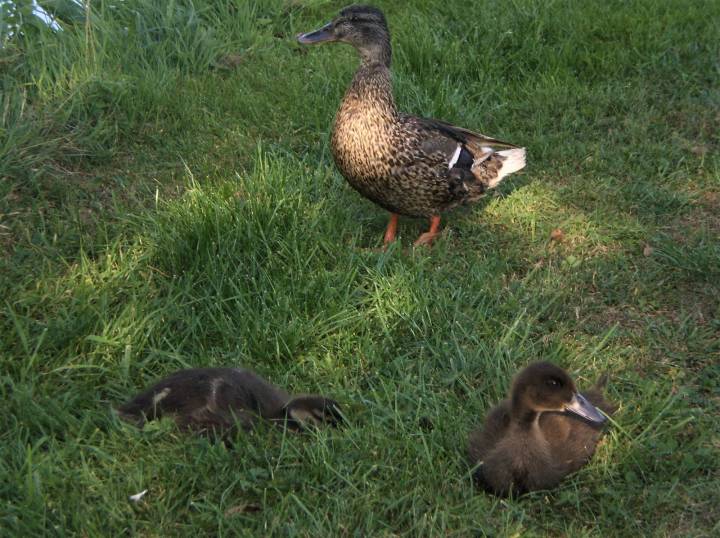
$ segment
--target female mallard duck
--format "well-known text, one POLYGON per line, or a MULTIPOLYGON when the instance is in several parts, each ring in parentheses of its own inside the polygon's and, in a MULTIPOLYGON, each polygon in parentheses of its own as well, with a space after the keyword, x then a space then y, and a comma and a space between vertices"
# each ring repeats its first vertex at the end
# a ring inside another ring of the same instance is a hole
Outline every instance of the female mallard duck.
POLYGON ((181 370, 160 381, 118 408, 118 413, 121 418, 142 427, 145 421, 171 415, 179 427, 199 432, 227 433, 237 425, 244 429, 249 429, 261 418, 269 421, 286 423, 291 429, 300 430, 309 425, 329 424, 335 426, 342 420, 337 402, 318 395, 291 396, 283 390, 271 384, 252 371, 236 368, 200 368, 181 370))
POLYGON ((416 241, 415 245, 430 244, 438 234, 441 213, 459 205, 476 201, 508 175, 525 167, 525 149, 440 121, 403 114, 397 110, 393 96, 390 74, 391 50, 389 31, 383 13, 376 8, 367 6, 351 6, 342 10, 334 20, 316 31, 299 35, 298 40, 302 45, 336 41, 352 44, 358 51, 362 60, 336 114, 331 142, 334 159, 340 171, 354 189, 390 212, 391 216, 384 238, 385 244, 394 241, 399 215, 430 218, 430 229, 416 241))
POLYGON ((477 483, 487 491, 499 495, 517 494, 554 487, 567 475, 576 471, 589 461, 600 438, 606 418, 597 408, 609 415, 617 408, 605 400, 602 394, 605 378, 583 394, 578 393, 572 380, 564 370, 548 362, 536 362, 524 369, 514 380, 509 399, 500 403, 487 416, 483 427, 470 434, 468 453, 471 465, 480 464, 474 475, 477 483))

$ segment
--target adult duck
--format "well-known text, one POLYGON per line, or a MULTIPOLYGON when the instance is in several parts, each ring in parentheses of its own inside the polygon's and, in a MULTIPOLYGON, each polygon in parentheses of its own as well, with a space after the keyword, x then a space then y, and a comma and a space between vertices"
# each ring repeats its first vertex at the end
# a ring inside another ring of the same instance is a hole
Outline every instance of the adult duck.
POLYGON ((476 430, 469 437, 468 455, 471 465, 478 466, 474 477, 479 486, 489 492, 503 496, 512 493, 521 494, 529 491, 553 488, 567 475, 580 469, 592 457, 607 419, 598 409, 609 415, 617 409, 601 395, 605 380, 601 380, 595 387, 583 393, 578 392, 572 380, 564 370, 548 362, 536 362, 522 370, 514 380, 509 398, 498 405, 487 415, 483 427, 476 430))
POLYGON ((239 368, 196 368, 180 370, 163 379, 119 407, 117 411, 120 418, 142 427, 146 421, 160 418, 164 416, 172 417, 180 428, 197 432, 225 434, 234 430, 237 425, 243 429, 251 429, 260 419, 285 424, 291 429, 298 430, 324 423, 336 426, 342 419, 337 402, 319 395, 306 395, 292 397, 282 389, 273 385, 252 371, 239 368))
POLYGON ((445 122, 401 113, 396 109, 391 82, 391 51, 390 36, 385 17, 379 9, 370 6, 354 5, 343 9, 335 19, 318 30, 299 35, 297 39, 302 44, 341 42, 355 46, 361 58, 361 63, 343 99, 335 118, 331 143, 335 163, 350 185, 364 196, 389 211, 391 215, 384 237, 385 245, 395 239, 399 215, 430 218, 430 230, 421 235, 414 245, 431 244, 439 232, 440 214, 459 205, 475 202, 507 176, 525 167, 525 149, 445 122))

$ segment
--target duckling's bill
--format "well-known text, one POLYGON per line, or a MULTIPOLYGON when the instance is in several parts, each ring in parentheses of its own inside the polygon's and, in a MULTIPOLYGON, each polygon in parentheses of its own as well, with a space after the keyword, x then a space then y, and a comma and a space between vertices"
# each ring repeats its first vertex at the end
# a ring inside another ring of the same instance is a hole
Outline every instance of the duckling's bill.
POLYGON ((608 419, 604 415, 583 396, 579 393, 575 393, 571 401, 564 406, 564 411, 575 414, 593 423, 603 423, 608 419))
POLYGON ((332 30, 332 23, 329 23, 319 29, 311 32, 300 34, 297 37, 298 42, 302 44, 315 44, 335 40, 332 30))

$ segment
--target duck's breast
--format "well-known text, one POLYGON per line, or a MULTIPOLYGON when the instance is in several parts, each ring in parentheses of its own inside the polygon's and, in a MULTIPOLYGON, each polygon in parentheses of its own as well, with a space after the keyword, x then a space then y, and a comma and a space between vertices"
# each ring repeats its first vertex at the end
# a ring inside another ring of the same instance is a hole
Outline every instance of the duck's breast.
POLYGON ((429 158, 420 151, 421 140, 412 132, 407 130, 398 117, 393 117, 385 109, 369 107, 345 100, 336 117, 332 140, 333 155, 336 165, 351 186, 367 198, 390 211, 408 216, 425 217, 436 213, 447 205, 449 195, 447 179, 441 174, 448 168, 440 160, 429 158))
POLYGON ((353 185, 374 182, 389 177, 394 158, 394 134, 392 126, 393 120, 391 113, 380 106, 350 97, 344 100, 336 115, 332 138, 332 149, 335 162, 344 177, 353 185))
POLYGON ((565 473, 574 472, 587 463, 594 453, 598 442, 602 434, 602 429, 583 420, 560 413, 544 413, 541 423, 543 434, 549 443, 552 460, 565 467, 565 473))

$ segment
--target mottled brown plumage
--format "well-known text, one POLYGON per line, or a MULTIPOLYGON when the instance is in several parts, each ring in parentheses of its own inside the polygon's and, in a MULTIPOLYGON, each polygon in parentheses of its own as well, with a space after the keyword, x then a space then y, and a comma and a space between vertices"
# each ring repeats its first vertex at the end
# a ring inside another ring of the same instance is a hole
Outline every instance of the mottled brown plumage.
POLYGON ((487 491, 499 495, 517 494, 554 487, 567 475, 578 470, 589 461, 602 434, 604 419, 597 411, 597 407, 610 416, 617 408, 602 396, 605 379, 601 380, 595 387, 579 395, 572 380, 563 369, 546 362, 539 362, 526 367, 514 380, 510 396, 490 411, 483 426, 470 434, 468 452, 470 464, 474 466, 480 464, 474 474, 477 484, 487 491))
MULTIPOLYGON (((367 6, 351 6, 342 10, 333 21, 317 31, 300 35, 297 40, 306 44, 334 41, 346 42, 354 46, 361 56, 361 62, 336 114, 332 135, 332 151, 337 167, 352 187, 364 196, 396 215, 435 218, 431 231, 420 238, 417 243, 430 243, 437 233, 439 214, 460 205, 476 201, 508 175, 525 166, 525 149, 440 121, 403 114, 397 110, 393 95, 390 70, 391 49, 389 33, 384 15, 378 9, 367 6)), ((386 233, 386 242, 393 240, 397 219, 393 217, 386 233)))
POLYGON ((337 402, 319 395, 307 395, 292 397, 282 389, 271 384, 253 372, 238 368, 199 368, 181 370, 160 381, 118 408, 118 415, 123 419, 142 427, 146 421, 167 416, 172 417, 180 428, 198 432, 228 434, 238 425, 244 429, 250 429, 260 419, 287 424, 290 428, 299 430, 309 424, 327 423, 334 426, 342 420, 337 402))

